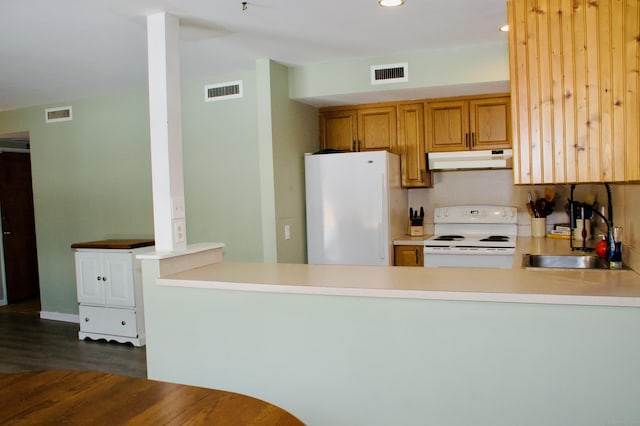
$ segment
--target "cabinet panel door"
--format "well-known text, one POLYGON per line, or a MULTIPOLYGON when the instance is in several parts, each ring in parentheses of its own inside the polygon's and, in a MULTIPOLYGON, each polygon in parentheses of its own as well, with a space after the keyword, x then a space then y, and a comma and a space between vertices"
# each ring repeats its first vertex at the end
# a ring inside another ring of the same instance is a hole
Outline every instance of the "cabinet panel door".
POLYGON ((395 246, 394 253, 395 251, 395 266, 424 266, 423 255, 423 246, 414 246, 410 245, 408 246, 395 246))
POLYGON ((80 252, 75 253, 76 265, 76 284, 78 301, 81 303, 94 304, 104 304, 105 299, 104 290, 104 283, 102 279, 102 253, 80 252))
POLYGON ((357 115, 355 110, 348 110, 346 111, 328 111, 320 114, 320 145, 321 149, 334 149, 348 151, 357 151, 356 144, 358 127, 357 126, 357 115))
POLYGON ((538 2, 523 0, 508 0, 510 72, 514 142, 514 184, 611 182, 640 180, 640 96, 639 49, 640 17, 638 0, 603 0, 595 2, 572 2, 565 0, 549 0, 538 2))
POLYGON ((132 255, 129 253, 104 253, 104 274, 107 279, 105 283, 105 303, 110 306, 118 306, 131 307, 135 306, 134 288, 132 268, 132 255))
POLYGON ((103 334, 117 336, 138 337, 137 326, 136 312, 131 309, 110 308, 106 307, 88 306, 79 305, 79 312, 80 329, 82 332, 103 334))
POLYGON ((510 105, 508 97, 493 98, 473 100, 469 101, 471 140, 471 149, 477 150, 500 149, 507 149, 511 148, 510 115, 510 105))
POLYGON ((431 186, 431 174, 427 172, 426 168, 424 130, 424 109, 422 104, 398 105, 398 151, 401 156, 402 182, 402 187, 422 187, 431 186))
POLYGON ((386 150, 394 153, 396 149, 397 130, 396 111, 396 106, 359 109, 357 121, 358 127, 358 151, 379 150, 386 150))
POLYGON ((468 101, 445 101, 443 102, 430 102, 426 104, 426 118, 427 140, 428 152, 460 151, 469 149, 470 138, 469 131, 468 101))

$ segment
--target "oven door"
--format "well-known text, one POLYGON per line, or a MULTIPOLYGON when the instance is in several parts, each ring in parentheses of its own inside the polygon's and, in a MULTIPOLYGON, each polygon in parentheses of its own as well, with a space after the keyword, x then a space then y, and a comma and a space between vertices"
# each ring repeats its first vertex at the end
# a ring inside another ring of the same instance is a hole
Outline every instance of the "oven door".
POLYGON ((470 268, 512 268, 514 259, 515 249, 511 248, 445 247, 432 247, 424 246, 424 267, 430 268, 447 267, 470 268))

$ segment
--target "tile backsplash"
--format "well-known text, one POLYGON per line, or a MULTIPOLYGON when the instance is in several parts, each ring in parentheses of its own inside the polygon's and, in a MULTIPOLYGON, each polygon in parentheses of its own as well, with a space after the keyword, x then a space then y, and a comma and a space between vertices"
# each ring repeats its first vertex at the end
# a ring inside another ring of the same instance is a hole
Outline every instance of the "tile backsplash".
MULTIPOLYGON (((434 173, 434 188, 422 189, 410 189, 408 199, 409 207, 417 207, 424 206, 426 214, 425 223, 426 227, 433 226, 433 210, 437 207, 472 204, 511 206, 518 208, 518 231, 520 235, 530 235, 530 217, 526 207, 529 191, 536 199, 543 196, 545 187, 552 187, 555 192, 555 206, 554 211, 547 219, 547 225, 549 229, 556 223, 565 223, 569 220, 565 210, 570 191, 570 185, 513 185, 512 180, 512 170, 481 170, 477 171, 451 171, 434 173)), ((606 205, 606 192, 603 185, 577 185, 574 194, 575 201, 585 201, 591 197, 597 199, 601 205, 606 205)))
MULTIPOLYGON (((570 193, 570 185, 513 185, 511 170, 481 170, 477 171, 458 171, 434 172, 434 188, 409 189, 408 194, 408 207, 416 208, 425 207, 425 232, 433 233, 433 208, 454 205, 479 204, 512 206, 518 208, 518 234, 524 236, 531 235, 530 218, 526 206, 529 191, 536 199, 543 196, 545 187, 553 188, 555 192, 555 210, 547 219, 548 231, 556 223, 567 223, 569 219, 565 209, 570 193)), ((616 226, 623 226, 623 260, 636 271, 640 270, 640 196, 640 184, 611 184, 614 213, 614 222, 616 226)), ((595 199, 600 206, 606 206, 607 200, 605 187, 601 184, 580 184, 575 187, 574 196, 575 201, 588 201, 595 199)))

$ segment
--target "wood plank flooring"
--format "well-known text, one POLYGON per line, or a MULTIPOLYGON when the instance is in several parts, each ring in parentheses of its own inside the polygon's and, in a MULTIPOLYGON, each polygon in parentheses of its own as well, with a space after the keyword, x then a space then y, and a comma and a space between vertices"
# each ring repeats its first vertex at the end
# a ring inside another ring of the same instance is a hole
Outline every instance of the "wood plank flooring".
POLYGON ((30 301, 17 304, 0 307, 0 373, 9 373, 38 370, 88 370, 137 377, 146 378, 146 351, 144 347, 139 348, 128 344, 110 343, 102 341, 80 341, 77 334, 79 329, 78 324, 39 319, 39 304, 30 301))

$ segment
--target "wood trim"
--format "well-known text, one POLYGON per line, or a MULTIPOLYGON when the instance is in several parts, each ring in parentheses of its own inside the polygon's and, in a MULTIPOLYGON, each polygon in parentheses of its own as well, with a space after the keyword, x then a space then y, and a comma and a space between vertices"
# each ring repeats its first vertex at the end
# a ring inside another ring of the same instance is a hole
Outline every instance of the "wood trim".
POLYGON ((332 106, 319 108, 319 112, 350 110, 364 108, 372 108, 396 106, 409 105, 417 103, 434 102, 448 101, 467 100, 510 96, 510 93, 493 93, 474 95, 470 95, 450 97, 426 98, 411 100, 395 101, 374 103, 370 103, 347 105, 332 106))

